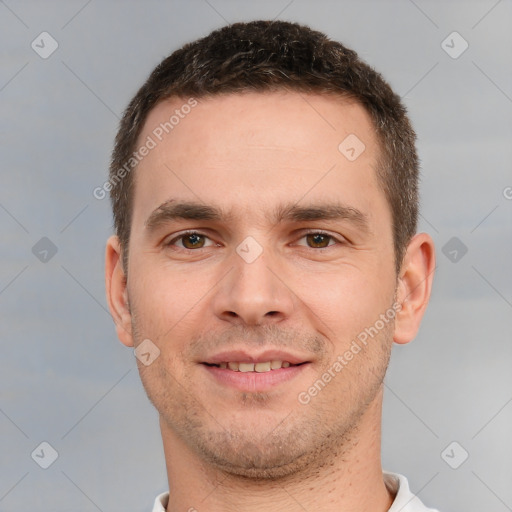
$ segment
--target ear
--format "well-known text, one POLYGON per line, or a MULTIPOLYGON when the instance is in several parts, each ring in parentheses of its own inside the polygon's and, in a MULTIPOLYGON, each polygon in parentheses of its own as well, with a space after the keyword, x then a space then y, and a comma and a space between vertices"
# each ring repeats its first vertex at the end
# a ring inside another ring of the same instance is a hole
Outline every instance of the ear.
POLYGON ((134 346, 131 325, 131 315, 128 302, 127 281, 122 262, 122 253, 120 243, 117 236, 111 236, 107 241, 105 260, 105 275, 107 302, 116 327, 116 331, 119 339, 123 344, 130 347, 134 346))
POLYGON ((394 341, 399 344, 404 344, 413 340, 417 333, 429 300, 432 286, 435 267, 435 247, 432 239, 427 233, 419 233, 412 238, 407 248, 398 279, 396 303, 401 304, 401 308, 397 313, 395 320, 394 341))

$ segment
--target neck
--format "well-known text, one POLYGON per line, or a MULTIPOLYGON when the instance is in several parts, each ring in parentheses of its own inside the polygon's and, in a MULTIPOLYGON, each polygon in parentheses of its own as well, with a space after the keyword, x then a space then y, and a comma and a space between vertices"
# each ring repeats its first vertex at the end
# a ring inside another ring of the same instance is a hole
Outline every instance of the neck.
POLYGON ((275 509, 285 512, 311 510, 355 512, 387 512, 393 500, 384 483, 380 459, 381 437, 380 433, 382 397, 382 390, 359 420, 351 435, 346 437, 341 446, 339 442, 315 464, 310 464, 307 470, 278 479, 258 480, 229 474, 203 462, 196 452, 192 450, 161 420, 161 428, 167 467, 170 496, 167 512, 187 511, 232 512, 236 511, 253 512, 275 509))

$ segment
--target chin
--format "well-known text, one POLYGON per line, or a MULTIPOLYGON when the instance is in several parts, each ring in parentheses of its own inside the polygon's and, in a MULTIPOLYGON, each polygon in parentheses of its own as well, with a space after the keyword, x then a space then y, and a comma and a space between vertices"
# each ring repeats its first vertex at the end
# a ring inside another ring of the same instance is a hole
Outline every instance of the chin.
POLYGON ((236 453, 232 456, 226 457, 226 450, 221 453, 215 453, 203 454, 211 463, 221 471, 232 476, 253 480, 253 481, 274 479, 281 479, 292 475, 300 471, 307 465, 307 461, 304 456, 297 456, 297 453, 287 455, 286 460, 277 454, 274 447, 274 453, 269 457, 268 447, 265 447, 265 454, 253 445, 248 444, 245 448, 241 449, 237 453, 243 453, 241 457, 236 457, 236 453))

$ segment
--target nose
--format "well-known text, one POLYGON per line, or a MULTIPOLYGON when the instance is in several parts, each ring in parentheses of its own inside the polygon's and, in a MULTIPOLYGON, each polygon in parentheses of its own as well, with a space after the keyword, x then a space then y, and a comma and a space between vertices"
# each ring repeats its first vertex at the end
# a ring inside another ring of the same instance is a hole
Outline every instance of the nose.
POLYGON ((285 283, 277 261, 271 259, 265 250, 263 253, 253 261, 244 259, 239 253, 234 253, 230 261, 233 266, 226 276, 218 285, 212 301, 215 315, 222 320, 237 325, 260 325, 278 323, 290 317, 293 311, 295 299, 293 292, 285 283))

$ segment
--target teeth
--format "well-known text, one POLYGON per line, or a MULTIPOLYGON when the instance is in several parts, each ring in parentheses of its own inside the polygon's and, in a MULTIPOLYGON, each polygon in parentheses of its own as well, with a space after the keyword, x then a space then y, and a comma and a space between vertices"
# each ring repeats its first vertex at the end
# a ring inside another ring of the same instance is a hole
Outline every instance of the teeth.
POLYGON ((266 372, 271 370, 271 362, 261 362, 256 364, 255 365, 255 371, 258 372, 266 372))
POLYGON ((233 371, 248 372, 256 372, 261 373, 282 368, 287 368, 291 365, 288 361, 272 360, 274 361, 261 362, 257 363, 237 362, 223 362, 219 364, 220 368, 226 369, 228 368, 233 371))

